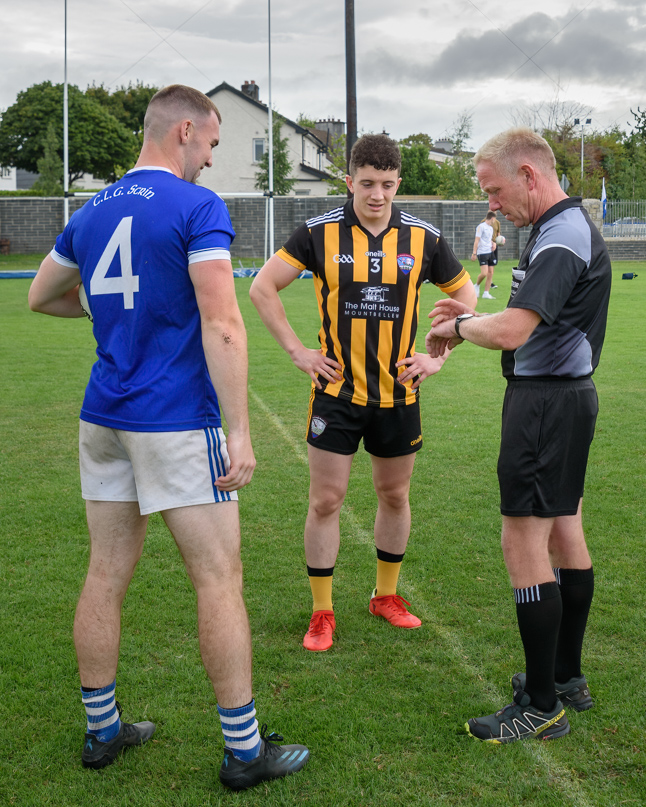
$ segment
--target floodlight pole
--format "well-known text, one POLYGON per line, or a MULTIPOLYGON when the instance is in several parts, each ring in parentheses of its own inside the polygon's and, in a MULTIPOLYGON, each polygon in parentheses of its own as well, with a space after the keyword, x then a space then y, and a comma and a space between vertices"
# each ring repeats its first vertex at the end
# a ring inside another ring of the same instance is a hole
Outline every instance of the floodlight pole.
MULTIPOLYGON (((354 12, 354 0, 345 0, 345 33, 346 55, 346 116, 347 122, 346 145, 346 158, 347 170, 349 171, 351 149, 357 138, 357 112, 356 79, 355 35, 354 12)), ((348 190, 348 196, 352 195, 348 190)))
POLYGON ((68 114, 68 93, 67 70, 67 0, 65 0, 64 23, 64 86, 63 109, 63 129, 64 175, 63 179, 64 199, 64 225, 67 225, 69 218, 69 161, 68 114))
POLYGON ((575 125, 580 122, 581 128, 581 182, 583 182, 584 170, 584 125, 589 125, 592 123, 592 119, 588 118, 584 120, 575 118, 574 121, 575 125))
POLYGON ((273 197, 274 187, 273 164, 273 124, 272 101, 271 44, 271 0, 268 0, 268 81, 269 85, 268 106, 268 203, 269 256, 264 256, 266 258, 274 254, 274 201, 273 197))

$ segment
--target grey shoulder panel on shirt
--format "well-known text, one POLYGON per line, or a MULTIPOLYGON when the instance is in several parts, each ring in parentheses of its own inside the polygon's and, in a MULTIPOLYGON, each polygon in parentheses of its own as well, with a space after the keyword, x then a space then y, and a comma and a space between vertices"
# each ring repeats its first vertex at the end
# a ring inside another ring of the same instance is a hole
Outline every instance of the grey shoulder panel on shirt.
POLYGON ((556 247, 562 248, 570 251, 582 259, 586 265, 590 264, 592 253, 592 236, 589 223, 580 206, 566 210, 543 225, 530 255, 530 263, 544 250, 556 247))

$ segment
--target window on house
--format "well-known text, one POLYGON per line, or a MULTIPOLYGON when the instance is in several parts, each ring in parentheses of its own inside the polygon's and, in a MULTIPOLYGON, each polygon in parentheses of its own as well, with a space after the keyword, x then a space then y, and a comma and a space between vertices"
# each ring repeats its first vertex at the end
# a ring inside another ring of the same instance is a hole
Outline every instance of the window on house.
POLYGON ((265 138, 253 138, 253 156, 252 158, 254 163, 259 163, 266 149, 265 146, 265 138))
POLYGON ((10 167, 0 166, 0 178, 9 178, 11 175, 11 169, 10 167))

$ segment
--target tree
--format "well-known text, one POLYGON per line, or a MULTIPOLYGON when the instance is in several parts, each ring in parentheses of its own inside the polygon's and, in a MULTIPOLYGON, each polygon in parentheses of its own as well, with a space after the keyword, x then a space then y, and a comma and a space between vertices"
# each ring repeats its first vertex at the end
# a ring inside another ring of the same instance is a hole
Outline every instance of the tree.
POLYGON ((605 177, 608 198, 621 199, 646 199, 646 143, 637 130, 629 135, 615 126, 604 131, 587 132, 584 137, 583 177, 581 173, 581 138, 575 127, 570 135, 544 131, 543 135, 551 145, 556 157, 558 175, 565 174, 570 182, 568 193, 572 196, 581 196, 585 198, 600 198, 603 181, 605 177))
POLYGON ((58 154, 59 143, 53 122, 50 120, 43 142, 43 157, 38 160, 37 169, 40 176, 34 184, 32 190, 45 196, 60 196, 64 194, 63 183, 63 162, 58 154))
POLYGON ((464 150, 471 135, 472 121, 470 114, 461 113, 449 132, 448 139, 452 142, 453 148, 452 155, 440 166, 440 180, 438 192, 444 199, 458 199, 462 200, 481 199, 483 195, 477 183, 475 169, 472 160, 472 155, 464 150))
POLYGON ((608 197, 617 199, 646 198, 646 114, 637 106, 637 112, 630 110, 635 118, 634 131, 630 135, 614 126, 604 131, 592 131, 587 127, 583 139, 583 176, 581 170, 581 131, 574 119, 585 120, 591 113, 590 108, 574 101, 560 102, 557 97, 552 101, 521 109, 514 117, 514 123, 528 126, 539 133, 548 141, 555 155, 557 174, 566 176, 569 181, 568 194, 587 198, 600 198, 603 178, 605 178, 608 197))
POLYGON ((584 119, 590 116, 591 108, 579 102, 573 101, 560 101, 558 91, 553 100, 538 102, 532 105, 517 107, 512 110, 511 116, 514 126, 519 126, 527 127, 541 134, 545 131, 558 132, 562 134, 567 133, 571 134, 574 128, 574 118, 584 119))
POLYGON ((399 141, 400 146, 424 145, 429 152, 433 147, 433 141, 429 135, 424 133, 418 133, 407 136, 399 141))
MULTIPOLYGON (((289 177, 292 168, 288 152, 288 138, 281 137, 283 123, 285 119, 274 111, 272 118, 273 152, 273 195, 288 196, 297 180, 289 177)), ((268 148, 260 159, 256 173, 255 187, 266 192, 269 190, 269 153, 268 148)), ((268 136, 268 128, 265 132, 268 136)))
POLYGON ((623 132, 616 132, 615 142, 604 143, 604 150, 602 167, 606 180, 606 189, 608 197, 614 199, 646 199, 646 140, 637 129, 629 135, 623 132))
POLYGON ((328 157, 327 172, 330 176, 329 184, 328 195, 346 195, 348 191, 346 182, 347 168, 346 141, 346 135, 342 134, 335 136, 331 136, 331 140, 328 147, 328 157))
POLYGON ((429 149, 427 145, 422 143, 414 143, 409 146, 405 145, 400 148, 402 163, 401 173, 402 179, 399 189, 399 194, 414 195, 434 195, 438 193, 441 177, 441 168, 429 158, 429 149))
POLYGON ((102 84, 98 86, 94 85, 88 87, 85 92, 86 96, 92 98, 111 113, 115 118, 137 137, 140 147, 143 143, 143 127, 145 115, 149 102, 158 90, 157 87, 138 82, 134 85, 130 83, 127 87, 121 86, 112 93, 102 84))
POLYGON ((299 113, 299 114, 296 120, 297 123, 304 128, 311 129, 316 129, 316 122, 314 119, 310 118, 304 113, 299 113))
MULTIPOLYGON (((137 138, 104 107, 95 99, 82 93, 76 85, 68 85, 69 127, 69 180, 71 184, 87 172, 99 178, 111 181, 134 164, 138 150, 137 138)), ((59 144, 57 152, 62 160, 63 126, 63 85, 45 81, 19 93, 16 102, 6 110, 0 123, 0 164, 9 165, 34 172, 38 171, 38 160, 44 156, 44 137, 51 122, 59 144)))

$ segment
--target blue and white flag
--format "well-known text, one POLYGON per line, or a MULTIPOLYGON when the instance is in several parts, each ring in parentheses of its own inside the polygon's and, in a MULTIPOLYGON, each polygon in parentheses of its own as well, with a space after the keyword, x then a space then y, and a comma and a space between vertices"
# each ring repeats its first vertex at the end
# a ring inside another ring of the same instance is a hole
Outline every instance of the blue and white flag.
POLYGON ((606 215, 607 203, 607 199, 605 185, 605 176, 602 180, 602 189, 601 196, 602 212, 603 218, 605 221, 606 215))

